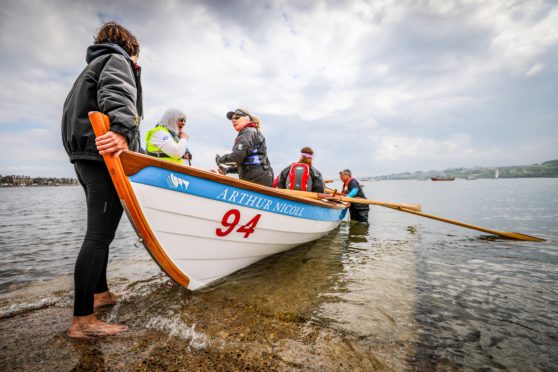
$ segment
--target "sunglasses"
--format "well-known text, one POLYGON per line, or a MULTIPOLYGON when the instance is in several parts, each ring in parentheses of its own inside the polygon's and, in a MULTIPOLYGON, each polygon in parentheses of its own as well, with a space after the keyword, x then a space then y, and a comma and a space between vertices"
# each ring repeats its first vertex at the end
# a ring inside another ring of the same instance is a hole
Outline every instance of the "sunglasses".
POLYGON ((179 121, 177 122, 184 122, 185 124, 186 120, 185 118, 181 118, 177 120, 179 121))
POLYGON ((237 120, 245 116, 238 116, 234 115, 236 116, 232 116, 231 120, 237 120))

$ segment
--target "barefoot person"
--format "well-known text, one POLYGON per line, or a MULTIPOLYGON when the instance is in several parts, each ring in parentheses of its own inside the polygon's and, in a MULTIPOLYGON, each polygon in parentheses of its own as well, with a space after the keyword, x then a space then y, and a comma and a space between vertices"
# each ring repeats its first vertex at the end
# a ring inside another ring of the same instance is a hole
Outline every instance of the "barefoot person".
POLYGON ((128 326, 103 322, 94 316, 94 307, 114 304, 116 298, 108 289, 106 276, 109 248, 122 215, 123 209, 102 157, 106 154, 119 154, 123 149, 140 150, 139 121, 142 114, 142 99, 139 67, 136 63, 139 52, 139 45, 135 37, 127 29, 111 21, 101 26, 92 46, 87 49, 86 59, 87 65, 74 84, 64 103, 62 121, 62 137, 64 146, 75 169, 77 177, 85 192, 87 208, 87 228, 82 246, 77 257, 74 274, 75 297, 72 323, 67 333, 71 338, 86 338, 112 335, 127 330, 128 326), (100 111, 110 117, 110 131, 96 139, 88 117, 88 111, 100 111))

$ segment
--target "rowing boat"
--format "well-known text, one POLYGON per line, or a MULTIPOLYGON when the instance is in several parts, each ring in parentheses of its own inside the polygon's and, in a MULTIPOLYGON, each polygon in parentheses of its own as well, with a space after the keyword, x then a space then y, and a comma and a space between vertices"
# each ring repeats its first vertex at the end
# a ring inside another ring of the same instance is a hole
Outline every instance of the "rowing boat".
MULTIPOLYGON (((318 239, 335 229, 346 214, 347 204, 329 200, 318 200, 290 194, 279 189, 271 188, 191 167, 124 150, 119 156, 105 155, 104 159, 122 204, 140 240, 149 253, 165 273, 177 283, 191 290, 198 289, 266 257, 318 239)), ((91 112, 89 116, 96 135, 104 135, 110 126, 108 116, 98 112, 91 112)))

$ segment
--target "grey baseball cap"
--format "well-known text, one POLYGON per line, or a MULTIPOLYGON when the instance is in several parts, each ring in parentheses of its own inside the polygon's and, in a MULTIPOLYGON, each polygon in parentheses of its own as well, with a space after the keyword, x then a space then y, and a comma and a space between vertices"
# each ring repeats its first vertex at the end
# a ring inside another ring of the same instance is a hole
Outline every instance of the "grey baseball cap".
POLYGON ((243 116, 247 116, 251 118, 251 116, 249 112, 245 109, 240 109, 240 108, 233 111, 231 111, 227 112, 226 116, 228 120, 231 120, 233 116, 234 115, 243 116))

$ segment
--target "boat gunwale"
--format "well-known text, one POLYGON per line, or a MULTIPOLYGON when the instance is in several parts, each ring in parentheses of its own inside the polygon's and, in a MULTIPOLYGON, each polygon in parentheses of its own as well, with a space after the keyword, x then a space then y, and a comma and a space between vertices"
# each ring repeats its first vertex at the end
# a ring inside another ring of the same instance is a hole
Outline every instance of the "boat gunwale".
POLYGON ((288 200, 327 208, 338 209, 344 209, 347 207, 341 203, 326 202, 301 196, 289 194, 279 189, 269 187, 227 176, 197 168, 163 160, 150 156, 126 150, 119 156, 125 173, 129 177, 148 167, 154 167, 161 168, 183 174, 204 179, 218 183, 251 191, 288 200))

